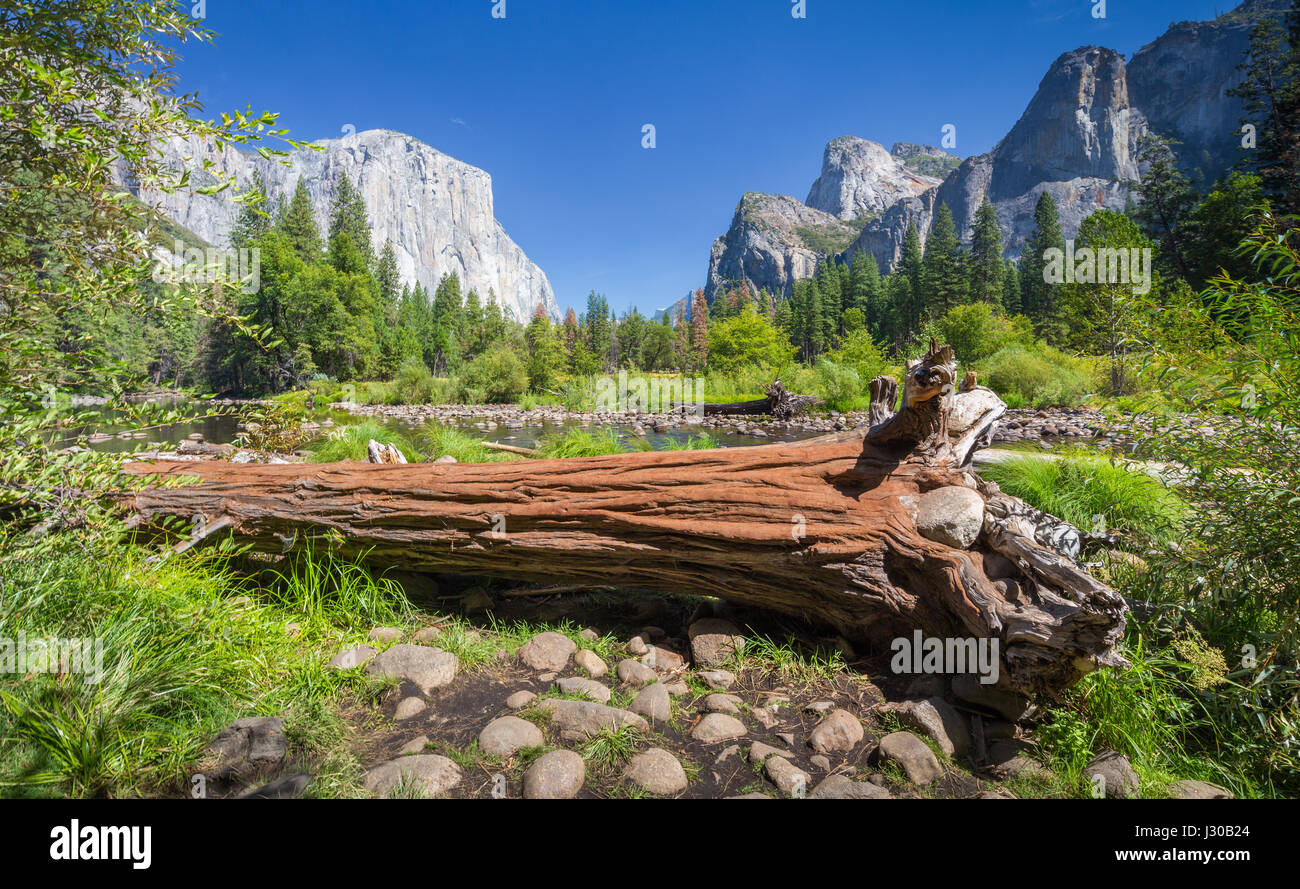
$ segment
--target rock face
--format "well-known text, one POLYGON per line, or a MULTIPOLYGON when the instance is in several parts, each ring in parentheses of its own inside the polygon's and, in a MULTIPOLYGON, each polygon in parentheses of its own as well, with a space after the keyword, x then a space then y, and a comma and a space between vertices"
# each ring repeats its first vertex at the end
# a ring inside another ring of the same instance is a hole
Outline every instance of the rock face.
MULTIPOLYGON (((805 203, 809 207, 829 213, 845 221, 878 216, 898 201, 921 193, 940 184, 941 178, 916 173, 907 166, 905 159, 896 156, 878 143, 854 136, 842 136, 831 141, 825 147, 821 174, 813 184, 805 203)), ((909 159, 921 157, 926 149, 903 143, 909 159)))
POLYGON ((962 238, 968 243, 975 214, 986 196, 997 209, 1007 255, 1016 256, 1033 228, 1033 211, 1042 191, 1049 191, 1057 202, 1065 237, 1073 237, 1082 219, 1099 209, 1123 210, 1128 199, 1127 181, 1138 179, 1138 141, 1146 131, 1145 116, 1130 103, 1125 57, 1113 50, 1092 46, 1064 53, 1053 63, 1019 121, 991 153, 967 158, 937 189, 891 207, 877 222, 868 223, 844 256, 860 248, 875 256, 882 269, 891 267, 901 257, 902 237, 914 223, 924 244, 939 204, 947 204, 962 238))
POLYGON ((1240 65, 1253 25, 1266 16, 1281 16, 1290 0, 1251 0, 1211 22, 1176 24, 1126 62, 1122 53, 1090 45, 1061 54, 1052 64, 1018 122, 991 152, 967 158, 952 170, 956 157, 934 148, 898 142, 890 152, 864 138, 840 137, 826 146, 822 171, 802 206, 790 198, 747 194, 727 233, 714 242, 705 294, 711 298, 721 284, 749 280, 750 286, 788 297, 793 281, 815 273, 818 252, 825 254, 843 232, 828 221, 865 223, 851 243, 836 252, 846 262, 858 248, 874 256, 883 272, 896 265, 908 226, 915 225, 923 245, 940 203, 948 205, 963 241, 969 244, 975 212, 987 196, 997 211, 1007 255, 1016 258, 1033 228, 1033 210, 1042 192, 1049 192, 1058 205, 1064 237, 1074 237, 1082 220, 1098 209, 1125 210, 1130 194, 1129 182, 1141 178, 1137 160, 1141 136, 1152 131, 1182 142, 1176 149, 1181 165, 1199 182, 1210 182, 1239 158, 1241 102, 1227 93, 1241 82, 1240 65))
POLYGON ((1227 94, 1241 83, 1242 73, 1237 69, 1249 44, 1250 31, 1263 16, 1281 16, 1290 4, 1289 0, 1251 0, 1210 22, 1181 22, 1172 25, 1166 33, 1138 51, 1128 63, 1129 92, 1132 103, 1142 110, 1152 131, 1183 143, 1177 149, 1181 166, 1202 181, 1212 180, 1217 173, 1231 166, 1241 155, 1240 118, 1244 116, 1240 100, 1227 94))
MULTIPOLYGON (((421 282, 431 292, 443 274, 458 273, 464 293, 474 288, 486 304, 490 291, 502 307, 526 322, 540 302, 555 320, 560 315, 549 280, 512 240, 495 218, 491 178, 487 172, 457 160, 412 137, 389 130, 370 130, 336 139, 319 140, 325 150, 300 149, 289 152, 289 166, 234 149, 218 152, 213 145, 177 139, 161 145, 164 159, 176 164, 191 156, 196 164, 209 158, 221 172, 234 175, 240 188, 246 188, 259 170, 267 182, 269 203, 290 198, 299 180, 305 178, 322 233, 327 227, 329 206, 344 172, 362 194, 372 227, 372 244, 377 252, 391 239, 403 282, 421 282)), ((141 198, 212 245, 225 247, 239 210, 229 194, 199 195, 193 189, 168 195, 134 189, 141 198)), ((193 177, 196 187, 212 182, 212 175, 197 172, 193 177)))
POLYGON ((729 231, 713 243, 705 294, 710 301, 720 287, 738 286, 744 280, 755 293, 765 289, 779 298, 788 298, 795 280, 812 276, 821 257, 827 253, 840 251, 857 235, 857 229, 832 214, 806 206, 793 197, 750 192, 744 195, 737 207, 729 231))

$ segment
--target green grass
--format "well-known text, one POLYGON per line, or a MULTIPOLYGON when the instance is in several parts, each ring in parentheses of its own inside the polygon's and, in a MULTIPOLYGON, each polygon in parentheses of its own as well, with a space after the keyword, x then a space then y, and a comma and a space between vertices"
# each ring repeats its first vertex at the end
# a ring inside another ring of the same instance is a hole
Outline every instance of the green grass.
MULTIPOLYGON (((222 563, 209 558, 171 558, 151 565, 142 550, 117 546, 85 551, 70 543, 50 559, 28 560, 15 547, 0 548, 0 638, 94 638, 103 642, 102 679, 76 673, 0 676, 0 783, 4 795, 137 796, 187 792, 190 772, 212 738, 233 719, 248 715, 285 715, 287 732, 320 780, 312 792, 353 796, 361 771, 341 743, 347 732, 331 704, 356 694, 360 671, 330 672, 324 664, 341 646, 361 639, 362 633, 340 624, 345 612, 320 605, 328 597, 273 594, 264 602, 250 596, 249 586, 222 563), (285 630, 289 622, 299 624, 296 636, 285 630)), ((388 592, 349 593, 349 601, 385 602, 388 592)), ((336 578, 348 575, 318 565, 315 573, 336 578)))
POLYGON ((836 649, 808 649, 800 644, 792 637, 782 643, 763 636, 748 637, 739 656, 737 666, 741 669, 753 669, 788 681, 811 682, 831 679, 847 668, 842 653, 836 649))
POLYGON ((538 447, 539 455, 544 458, 563 458, 599 456, 625 453, 627 450, 620 441, 616 432, 609 430, 589 431, 575 428, 567 430, 561 435, 545 440, 538 447))
POLYGON ((1099 531, 1095 517, 1104 516, 1106 530, 1149 540, 1168 540, 1177 536, 1186 507, 1176 494, 1153 476, 1107 457, 1080 451, 1061 453, 1059 459, 1020 457, 981 468, 981 474, 1010 494, 1041 510, 1073 524, 1085 531, 1099 531))
POLYGON ((423 461, 423 455, 405 436, 374 420, 364 420, 358 423, 335 429, 318 442, 312 446, 311 462, 366 461, 368 442, 372 439, 384 444, 394 444, 410 463, 423 461))
POLYGON ((430 461, 443 456, 451 456, 459 463, 503 462, 522 458, 515 455, 483 447, 482 439, 457 426, 428 422, 416 436, 421 447, 429 456, 430 461))

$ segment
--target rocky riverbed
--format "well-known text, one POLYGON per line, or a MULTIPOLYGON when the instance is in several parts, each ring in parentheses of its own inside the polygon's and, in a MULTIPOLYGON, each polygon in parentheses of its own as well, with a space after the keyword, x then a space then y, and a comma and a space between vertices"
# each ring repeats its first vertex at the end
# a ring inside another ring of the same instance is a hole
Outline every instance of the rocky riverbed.
MULTIPOLYGON (((432 422, 472 427, 487 432, 572 425, 580 428, 627 427, 635 434, 706 432, 749 437, 755 439, 793 440, 864 426, 868 421, 866 412, 831 412, 783 422, 764 415, 709 416, 623 411, 575 412, 556 407, 541 407, 526 411, 515 405, 362 405, 351 403, 338 403, 330 406, 353 413, 415 425, 432 422)), ((1008 410, 995 433, 994 443, 1089 441, 1114 445, 1132 444, 1132 430, 1108 420, 1099 410, 1058 408, 1038 410, 1008 410)))

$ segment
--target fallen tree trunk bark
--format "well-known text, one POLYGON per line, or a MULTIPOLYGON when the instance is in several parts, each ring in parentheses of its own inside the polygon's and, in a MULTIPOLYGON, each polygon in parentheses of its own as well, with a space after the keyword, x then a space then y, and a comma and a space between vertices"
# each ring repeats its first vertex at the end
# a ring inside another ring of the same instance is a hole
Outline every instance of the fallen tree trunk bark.
MULTIPOLYGON (((789 392, 778 379, 768 386, 765 398, 739 402, 721 403, 704 403, 700 406, 704 415, 770 415, 777 419, 786 420, 806 413, 808 409, 821 401, 817 397, 797 395, 789 392)), ((683 410, 689 410, 691 406, 683 406, 683 410)))
POLYGON ((577 459, 475 464, 370 465, 353 463, 272 465, 215 463, 134 464, 132 471, 171 479, 197 475, 199 484, 152 487, 124 496, 142 531, 176 515, 208 526, 224 521, 239 541, 270 552, 289 552, 306 537, 333 540, 339 552, 405 570, 483 574, 537 583, 638 587, 724 598, 830 624, 851 638, 889 640, 920 630, 932 638, 998 640, 1001 670, 1013 688, 1029 693, 1058 691, 1098 665, 1124 665, 1116 649, 1124 628, 1124 599, 1033 538, 1032 511, 961 469, 965 436, 950 437, 948 426, 955 367, 948 347, 934 347, 926 360, 909 365, 901 410, 891 412, 896 386, 872 387, 890 400, 871 429, 809 442, 699 451, 642 452, 577 459), (952 499, 954 488, 969 514, 930 515, 937 501, 952 499))

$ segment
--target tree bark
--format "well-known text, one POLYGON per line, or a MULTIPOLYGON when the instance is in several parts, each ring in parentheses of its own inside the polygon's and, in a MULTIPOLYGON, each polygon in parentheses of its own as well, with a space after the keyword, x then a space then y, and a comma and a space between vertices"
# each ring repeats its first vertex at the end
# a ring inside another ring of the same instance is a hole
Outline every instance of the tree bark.
MULTIPOLYGON (((820 402, 817 397, 796 395, 787 391, 778 378, 768 387, 766 396, 762 399, 739 402, 723 403, 705 403, 701 406, 704 415, 769 415, 781 420, 787 420, 806 413, 808 408, 820 402)), ((690 405, 683 408, 689 411, 690 405)))
MULTIPOLYGON (((333 540, 339 552, 407 570, 483 574, 535 583, 635 587, 717 597, 827 623, 851 638, 886 641, 920 629, 929 637, 998 639, 1002 673, 1013 688, 1028 693, 1058 691, 1097 666, 1125 664, 1116 650, 1124 628, 1124 599, 1033 538, 1033 511, 960 469, 968 456, 947 429, 955 370, 949 347, 933 347, 925 360, 909 364, 900 410, 867 429, 797 443, 698 451, 641 452, 588 458, 476 464, 232 464, 223 462, 134 464, 132 471, 173 479, 197 475, 199 484, 152 487, 123 496, 142 532, 175 515, 207 527, 225 519, 238 540, 265 551, 288 552, 308 537, 333 540), (975 488, 985 500, 982 531, 973 546, 961 549, 919 533, 915 504, 925 493, 947 486, 975 488)), ((892 402, 895 387, 882 383, 877 389, 892 402)))

